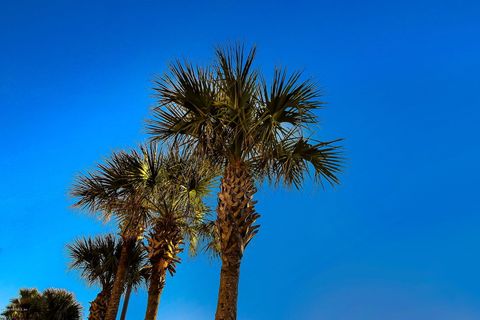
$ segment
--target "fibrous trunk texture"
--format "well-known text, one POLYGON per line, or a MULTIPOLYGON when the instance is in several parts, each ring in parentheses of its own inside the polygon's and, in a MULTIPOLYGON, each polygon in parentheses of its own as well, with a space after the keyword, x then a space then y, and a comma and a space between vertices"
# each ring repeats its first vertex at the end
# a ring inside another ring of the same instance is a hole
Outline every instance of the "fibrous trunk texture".
POLYGON ((152 266, 152 270, 149 283, 148 294, 147 309, 145 317, 145 320, 152 320, 156 319, 158 308, 160 301, 160 297, 165 284, 166 268, 165 263, 159 261, 156 266, 152 266))
POLYGON ((149 260, 152 268, 149 282, 147 310, 145 316, 145 320, 152 320, 156 319, 161 294, 165 284, 166 272, 168 271, 172 276, 175 271, 176 264, 180 262, 178 255, 182 250, 183 240, 181 231, 174 216, 166 214, 157 221, 153 229, 150 233, 147 239, 149 243, 147 247, 149 260))
POLYGON ((128 256, 135 245, 136 238, 124 238, 123 242, 120 256, 117 270, 114 281, 110 298, 108 304, 107 312, 104 320, 115 320, 117 315, 121 296, 123 292, 126 276, 128 265, 128 256))
POLYGON ((220 244, 222 265, 221 269, 220 282, 217 307, 215 320, 235 320, 237 316, 237 308, 238 286, 241 260, 245 248, 253 237, 258 231, 258 227, 255 223, 259 216, 255 211, 254 206, 253 196, 256 191, 252 177, 247 166, 239 160, 228 165, 225 169, 224 175, 222 179, 217 210, 217 218, 216 225, 220 244))
POLYGON ((89 315, 88 320, 101 320, 105 319, 106 309, 107 311, 107 306, 110 294, 110 290, 104 289, 97 294, 96 299, 91 302, 91 303, 89 311, 89 315))

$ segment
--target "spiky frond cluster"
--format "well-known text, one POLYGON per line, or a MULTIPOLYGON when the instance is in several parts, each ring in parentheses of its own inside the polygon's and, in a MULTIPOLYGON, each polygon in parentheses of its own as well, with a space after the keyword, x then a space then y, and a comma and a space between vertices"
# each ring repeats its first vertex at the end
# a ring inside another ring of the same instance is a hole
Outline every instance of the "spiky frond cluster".
POLYGON ((246 53, 242 46, 217 49, 214 63, 210 66, 203 67, 177 61, 171 64, 170 71, 155 82, 159 100, 158 106, 154 109, 154 119, 149 122, 149 131, 154 140, 172 140, 194 148, 199 153, 221 164, 237 161, 245 162, 251 169, 257 178, 266 178, 277 183, 281 182, 299 187, 310 168, 319 181, 325 180, 331 183, 338 183, 337 175, 341 165, 341 159, 336 141, 320 142, 310 138, 313 133, 310 126, 318 121, 316 112, 324 104, 319 100, 320 94, 315 83, 310 80, 301 80, 301 73, 288 74, 285 69, 275 69, 270 85, 254 66, 255 48, 246 53))
POLYGON ((19 297, 11 300, 10 304, 6 306, 6 310, 1 315, 7 320, 62 320, 67 319, 76 320, 81 318, 81 306, 76 300, 72 293, 62 289, 46 289, 42 294, 35 289, 21 289, 20 292, 19 297))
POLYGON ((41 320, 43 308, 43 302, 41 294, 37 289, 20 289, 19 296, 20 297, 12 299, 6 307, 6 310, 1 314, 8 320, 12 320, 16 319, 23 320, 29 319, 36 320, 41 320))
POLYGON ((45 306, 43 314, 44 319, 61 320, 66 319, 77 320, 75 319, 81 320, 81 308, 80 304, 76 301, 72 293, 62 289, 48 289, 43 292, 43 298, 45 306))
POLYGON ((135 167, 134 156, 126 152, 123 151, 119 152, 114 152, 110 158, 106 159, 104 163, 98 165, 96 170, 87 174, 79 176, 71 191, 71 195, 78 199, 74 206, 88 209, 91 212, 99 213, 102 220, 108 220, 113 216, 118 220, 121 231, 122 237, 127 238, 136 238, 143 232, 148 216, 148 210, 142 204, 144 198, 143 195, 131 182, 135 177, 132 171, 135 167))
POLYGON ((142 167, 146 169, 137 183, 148 191, 147 201, 149 209, 151 210, 150 223, 154 228, 160 224, 167 228, 173 228, 180 231, 182 236, 189 244, 190 251, 193 255, 196 250, 199 230, 209 212, 209 208, 204 204, 204 197, 208 195, 214 179, 218 174, 217 169, 211 163, 196 156, 186 150, 180 150, 175 144, 166 153, 159 153, 154 145, 141 147, 140 163, 144 163, 142 167))
MULTIPOLYGON (((66 246, 71 259, 70 268, 79 270, 83 279, 85 279, 90 285, 99 284, 105 290, 110 290, 114 280, 120 256, 122 242, 110 234, 105 236, 98 236, 94 238, 81 238, 66 246)), ((126 285, 132 285, 133 289, 139 287, 149 275, 145 272, 146 257, 146 253, 141 243, 137 243, 131 251, 128 257, 127 276, 126 285)))
POLYGON ((87 281, 90 285, 99 284, 104 288, 110 287, 115 277, 115 274, 120 253, 118 241, 111 234, 103 237, 87 238, 78 239, 73 243, 66 246, 71 259, 70 268, 79 270, 81 273, 81 277, 87 281))
POLYGON ((158 219, 175 219, 185 238, 190 243, 190 252, 195 253, 198 237, 198 230, 209 210, 202 199, 209 193, 213 180, 218 174, 217 168, 207 160, 201 159, 194 154, 175 145, 170 146, 167 151, 162 151, 155 143, 142 145, 136 150, 115 153, 103 164, 98 165, 97 170, 91 173, 79 177, 72 191, 72 195, 79 199, 75 206, 83 207, 95 212, 100 212, 103 218, 109 218, 113 215, 119 222, 121 229, 125 232, 132 229, 140 237, 146 227, 155 225, 158 219))

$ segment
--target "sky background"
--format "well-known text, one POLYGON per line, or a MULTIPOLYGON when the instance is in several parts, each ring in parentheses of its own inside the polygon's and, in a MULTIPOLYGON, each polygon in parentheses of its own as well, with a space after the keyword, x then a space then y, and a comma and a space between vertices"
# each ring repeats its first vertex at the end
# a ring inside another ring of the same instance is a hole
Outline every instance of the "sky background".
MULTIPOLYGON (((237 41, 258 45, 256 65, 270 75, 276 64, 302 70, 321 84, 328 106, 319 113, 321 124, 316 137, 327 140, 343 136, 348 159, 340 187, 323 189, 308 182, 302 192, 265 187, 257 193, 261 230, 246 251, 241 270, 238 310, 238 319, 407 320, 480 320, 480 237, 479 172, 480 32, 480 2, 476 1, 178 1, 0 1, 0 171, 0 310, 24 287, 58 287, 73 291, 87 311, 98 289, 87 287, 76 272, 68 271, 66 244, 81 236, 91 236, 115 230, 72 208, 68 192, 77 173, 90 169, 114 150, 133 147, 146 139, 144 124, 154 103, 151 79, 164 71, 170 60, 183 57, 202 64, 211 61, 214 45, 237 41)), ((194 258, 185 257, 174 278, 168 278, 159 312, 159 319, 212 319, 215 311, 220 263, 205 256, 194 258)), ((143 319, 147 295, 144 289, 131 298, 128 319, 143 319)))

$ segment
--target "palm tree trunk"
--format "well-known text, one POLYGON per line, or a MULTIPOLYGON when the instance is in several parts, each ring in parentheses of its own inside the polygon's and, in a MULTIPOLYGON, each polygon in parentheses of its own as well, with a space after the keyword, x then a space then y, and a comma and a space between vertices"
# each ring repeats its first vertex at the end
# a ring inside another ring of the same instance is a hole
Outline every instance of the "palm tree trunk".
POLYGON ((123 242, 120 256, 117 270, 113 286, 111 295, 109 301, 106 315, 105 320, 115 320, 117 315, 119 305, 121 296, 123 292, 127 269, 128 265, 128 256, 135 243, 135 239, 128 239, 123 242))
POLYGON ((133 284, 129 283, 125 294, 124 299, 121 315, 120 320, 125 320, 126 315, 128 307, 130 297, 132 289, 132 285, 133 284))
POLYGON ((97 295, 96 297, 91 303, 89 310, 89 315, 88 320, 102 320, 105 318, 105 314, 107 309, 107 305, 110 294, 110 290, 102 289, 97 295))
POLYGON ((160 297, 165 284, 165 279, 167 267, 166 263, 162 259, 153 266, 149 282, 148 295, 147 309, 146 311, 145 320, 155 320, 157 315, 158 308, 160 301, 160 297))
POLYGON ((216 224, 219 234, 222 263, 219 292, 215 320, 235 320, 237 317, 237 308, 238 286, 241 260, 245 248, 253 237, 258 231, 258 225, 254 224, 259 215, 255 212, 254 205, 253 196, 256 191, 252 177, 246 164, 240 161, 235 161, 226 166, 223 178, 222 178, 217 211, 217 219, 216 224))
POLYGON ((232 256, 226 259, 222 259, 222 263, 220 279, 220 284, 218 296, 218 304, 215 319, 220 320, 236 320, 237 311, 238 288, 241 258, 232 256))

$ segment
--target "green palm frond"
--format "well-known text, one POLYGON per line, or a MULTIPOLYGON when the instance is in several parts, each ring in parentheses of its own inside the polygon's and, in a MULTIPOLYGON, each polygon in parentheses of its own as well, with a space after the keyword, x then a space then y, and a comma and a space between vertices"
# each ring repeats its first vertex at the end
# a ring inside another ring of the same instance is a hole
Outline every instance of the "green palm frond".
POLYGON ((67 319, 72 320, 80 320, 82 307, 76 300, 73 294, 65 290, 61 289, 48 289, 43 292, 43 297, 45 308, 43 315, 44 319, 61 320, 67 319))
POLYGON ((153 119, 149 121, 149 131, 154 141, 177 141, 213 163, 223 166, 227 163, 238 161, 246 163, 260 179, 265 178, 276 183, 282 182, 299 187, 311 169, 317 182, 325 181, 334 184, 339 182, 338 176, 340 172, 341 154, 335 142, 320 142, 307 138, 315 132, 313 126, 318 122, 317 111, 325 104, 320 100, 321 94, 316 83, 310 79, 304 80, 300 72, 287 73, 286 69, 278 68, 274 70, 272 80, 268 83, 260 72, 254 68, 255 48, 248 51, 241 45, 216 48, 215 53, 215 61, 211 67, 198 67, 191 64, 177 61, 171 65, 170 72, 156 81, 154 88, 158 94, 158 104, 153 111, 153 119))
POLYGON ((124 209, 132 198, 131 196, 132 190, 126 188, 128 180, 129 163, 130 159, 126 153, 122 151, 113 153, 110 158, 106 159, 104 163, 97 164, 97 170, 78 177, 70 193, 74 197, 78 199, 74 207, 84 208, 92 212, 100 212, 103 219, 108 220, 111 216, 113 212, 124 209))
POLYGON ((218 110, 215 99, 217 89, 215 85, 214 76, 213 72, 209 68, 194 67, 187 62, 176 61, 170 65, 170 72, 159 78, 155 82, 155 90, 158 94, 161 106, 154 108, 156 120, 149 122, 148 128, 149 132, 155 133, 156 139, 167 140, 174 138, 172 142, 182 144, 193 142, 186 137, 193 136, 203 137, 201 146, 205 151, 211 149, 221 137, 215 137, 205 135, 205 132, 216 132, 219 124, 215 121, 218 110))
POLYGON ((70 269, 75 269, 80 271, 83 278, 91 285, 98 283, 103 287, 107 287, 113 283, 120 254, 120 242, 112 235, 107 235, 105 236, 98 236, 94 238, 83 238, 75 240, 72 244, 67 245, 67 249, 69 253, 71 261, 70 265, 70 269))
POLYGON ((48 289, 41 293, 34 289, 21 289, 20 292, 19 297, 11 300, 10 304, 6 306, 6 310, 1 315, 7 320, 43 320, 47 319, 58 320, 62 320, 67 319, 76 320, 81 318, 82 307, 76 300, 73 294, 63 289, 48 289))
POLYGON ((266 175, 270 181, 274 181, 276 184, 283 183, 300 188, 305 178, 305 174, 312 172, 316 181, 320 183, 324 180, 333 185, 339 183, 337 176, 342 168, 343 159, 340 147, 336 144, 339 140, 327 142, 316 142, 312 143, 308 140, 304 138, 289 138, 281 141, 273 151, 270 158, 260 159, 263 163, 258 163, 256 167, 259 169, 266 169, 261 173, 266 175))
MULTIPOLYGON (((94 238, 83 238, 75 240, 72 244, 67 245, 67 249, 69 253, 71 262, 69 266, 71 269, 80 270, 82 278, 86 280, 89 285, 98 284, 104 288, 108 288, 113 284, 120 257, 122 242, 113 235, 109 234, 104 236, 98 236, 94 238)), ((129 254, 127 269, 127 278, 126 285, 131 284, 133 288, 137 288, 145 279, 146 275, 143 270, 146 263, 146 254, 142 242, 137 242, 135 246, 129 254)))

